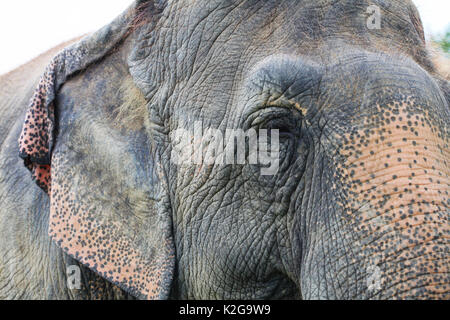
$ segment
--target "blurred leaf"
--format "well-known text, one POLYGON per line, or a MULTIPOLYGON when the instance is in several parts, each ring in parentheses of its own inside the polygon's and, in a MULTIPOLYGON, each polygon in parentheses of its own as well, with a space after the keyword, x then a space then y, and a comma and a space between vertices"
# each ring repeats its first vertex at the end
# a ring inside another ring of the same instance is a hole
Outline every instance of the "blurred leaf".
POLYGON ((434 36, 433 41, 437 43, 445 53, 449 54, 450 52, 450 30, 448 31, 447 31, 445 35, 440 37, 435 38, 434 36))

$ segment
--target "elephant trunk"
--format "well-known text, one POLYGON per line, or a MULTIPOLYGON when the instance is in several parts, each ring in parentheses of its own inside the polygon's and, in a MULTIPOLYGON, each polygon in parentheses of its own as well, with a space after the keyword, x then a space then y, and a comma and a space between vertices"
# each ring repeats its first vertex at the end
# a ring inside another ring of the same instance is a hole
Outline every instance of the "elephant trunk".
POLYGON ((362 130, 345 136, 344 147, 339 151, 342 161, 333 164, 336 168, 331 193, 335 195, 335 204, 322 204, 332 217, 316 218, 314 232, 309 235, 309 247, 304 253, 301 279, 301 286, 304 298, 375 299, 450 299, 450 240, 449 215, 450 211, 449 188, 450 184, 448 160, 450 155, 448 144, 448 133, 423 112, 412 112, 409 107, 416 104, 411 99, 401 104, 394 104, 379 112, 389 115, 388 121, 379 121, 374 130, 362 130))
POLYGON ((447 132, 423 112, 412 112, 410 107, 418 104, 414 100, 408 99, 401 104, 393 105, 396 115, 379 127, 376 133, 365 144, 359 157, 347 154, 348 163, 359 169, 351 172, 351 205, 346 212, 353 219, 356 233, 360 243, 360 252, 367 264, 366 268, 367 278, 366 284, 369 297, 405 299, 412 298, 441 299, 450 297, 449 246, 450 233, 449 216, 449 167, 447 163, 450 154, 448 144, 447 132))

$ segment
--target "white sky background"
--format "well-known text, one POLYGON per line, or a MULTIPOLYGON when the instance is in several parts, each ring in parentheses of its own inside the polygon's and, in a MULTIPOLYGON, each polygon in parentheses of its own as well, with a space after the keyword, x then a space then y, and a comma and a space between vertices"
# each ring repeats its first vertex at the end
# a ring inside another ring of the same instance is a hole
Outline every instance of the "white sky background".
MULTIPOLYGON (((60 43, 86 33, 94 31, 109 23, 129 6, 134 0, 79 0, 75 1, 63 0, 25 0, 18 1, 0 0, 0 39, 1 43, 0 54, 0 74, 10 71, 60 43)), ((450 25, 450 0, 413 0, 419 8, 425 28, 427 34, 442 34, 450 25)))

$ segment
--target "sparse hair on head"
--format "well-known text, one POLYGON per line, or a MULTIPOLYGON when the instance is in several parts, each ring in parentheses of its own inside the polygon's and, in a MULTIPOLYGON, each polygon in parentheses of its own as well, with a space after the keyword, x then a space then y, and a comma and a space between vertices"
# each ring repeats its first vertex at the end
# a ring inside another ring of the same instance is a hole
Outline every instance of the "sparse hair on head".
POLYGON ((133 21, 131 23, 130 29, 135 30, 155 20, 154 18, 160 15, 164 8, 164 1, 156 0, 149 0, 145 1, 140 1, 141 3, 137 5, 135 9, 135 13, 133 21))

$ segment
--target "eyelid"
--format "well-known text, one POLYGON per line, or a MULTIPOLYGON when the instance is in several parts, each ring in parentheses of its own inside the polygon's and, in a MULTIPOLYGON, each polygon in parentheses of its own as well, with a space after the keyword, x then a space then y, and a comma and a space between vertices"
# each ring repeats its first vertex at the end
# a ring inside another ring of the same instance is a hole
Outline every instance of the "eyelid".
POLYGON ((292 99, 288 100, 282 97, 279 98, 273 101, 270 101, 266 104, 269 106, 283 107, 286 108, 294 109, 300 112, 303 117, 306 117, 308 111, 306 108, 302 107, 300 103, 292 99))
POLYGON ((257 127, 262 125, 268 123, 282 119, 287 119, 287 123, 296 116, 292 112, 296 112, 293 108, 289 108, 282 106, 276 105, 272 105, 274 106, 267 107, 263 109, 259 109, 257 113, 256 111, 249 120, 250 127, 257 127))

